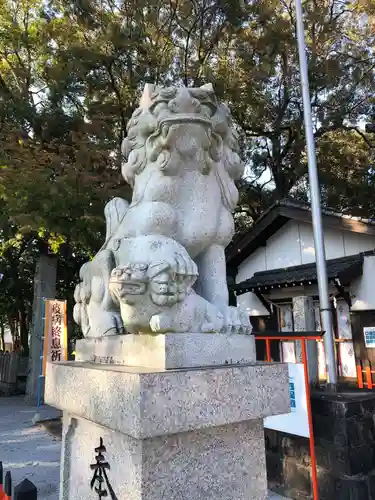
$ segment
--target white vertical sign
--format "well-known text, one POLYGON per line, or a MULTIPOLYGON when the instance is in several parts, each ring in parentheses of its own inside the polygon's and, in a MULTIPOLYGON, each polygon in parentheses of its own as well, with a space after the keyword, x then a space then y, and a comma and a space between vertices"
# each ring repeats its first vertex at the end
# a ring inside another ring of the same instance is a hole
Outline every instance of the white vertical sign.
POLYGON ((291 409, 291 413, 267 417, 264 420, 264 427, 275 430, 291 434, 309 438, 310 436, 308 421, 308 415, 306 397, 305 382, 304 367, 302 363, 288 363, 289 379, 289 389, 291 409))
POLYGON ((375 327, 373 326, 367 326, 369 327, 364 327, 363 329, 365 341, 365 346, 368 348, 374 348, 375 346, 375 327))

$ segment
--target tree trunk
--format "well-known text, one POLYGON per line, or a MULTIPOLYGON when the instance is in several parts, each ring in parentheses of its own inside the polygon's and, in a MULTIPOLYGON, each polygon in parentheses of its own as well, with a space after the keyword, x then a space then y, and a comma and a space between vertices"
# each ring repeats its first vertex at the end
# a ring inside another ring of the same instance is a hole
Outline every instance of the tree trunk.
POLYGON ((29 347, 28 330, 27 317, 25 309, 24 303, 21 299, 19 306, 19 315, 20 333, 20 337, 21 351, 23 356, 28 357, 29 355, 29 347))

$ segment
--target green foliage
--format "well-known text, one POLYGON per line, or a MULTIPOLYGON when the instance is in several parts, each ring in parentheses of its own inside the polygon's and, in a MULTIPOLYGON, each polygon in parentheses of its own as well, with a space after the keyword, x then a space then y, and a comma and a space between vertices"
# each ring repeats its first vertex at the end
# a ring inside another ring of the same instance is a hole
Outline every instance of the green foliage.
MULTIPOLYGON (((249 4, 249 25, 233 42, 234 55, 231 65, 225 64, 220 69, 223 84, 234 114, 244 133, 244 153, 253 177, 251 184, 257 193, 260 206, 265 198, 278 199, 292 195, 306 198, 306 179, 307 167, 303 113, 299 75, 299 65, 295 29, 294 2, 268 0, 249 4), (273 181, 261 190, 265 171, 273 181)), ((323 172, 322 182, 331 182, 327 192, 336 191, 341 207, 356 205, 350 200, 351 192, 342 184, 334 180, 345 177, 345 170, 354 168, 357 160, 351 155, 347 156, 340 146, 341 137, 348 131, 357 129, 361 121, 369 117, 374 101, 374 19, 373 2, 330 0, 311 0, 304 3, 311 100, 319 165, 331 171, 329 179, 323 172), (348 160, 353 161, 353 165, 348 165, 348 160), (329 153, 326 146, 331 143, 329 153)), ((363 133, 351 136, 358 149, 367 154, 368 162, 361 163, 365 172, 371 165, 372 151, 368 138, 363 133)), ((325 202, 335 202, 331 195, 325 202)))
MULTIPOLYGON (((247 201, 255 217, 270 200, 291 195, 306 176, 307 169, 295 26, 294 2, 290 0, 226 1, 202 0, 146 1, 124 0, 119 2, 88 0, 69 2, 62 0, 39 1, 3 0, 0 24, 2 62, 0 68, 0 98, 4 104, 2 112, 6 121, 0 139, 6 145, 0 163, 8 168, 2 170, 2 194, 15 205, 11 211, 15 223, 37 229, 41 225, 51 231, 93 245, 102 230, 102 210, 105 200, 115 195, 129 196, 129 191, 119 177, 120 145, 126 131, 126 123, 135 106, 144 83, 150 81, 160 84, 183 83, 194 86, 211 80, 220 97, 227 99, 243 134, 243 153, 251 173, 243 187, 251 196, 247 201), (30 175, 35 181, 30 186, 30 175)), ((335 139, 331 132, 350 130, 370 114, 374 99, 374 0, 306 0, 304 4, 312 104, 317 142, 325 136, 335 139)), ((335 169, 346 168, 341 162, 336 162, 335 169)))
POLYGON ((338 130, 326 134, 320 138, 317 144, 320 176, 323 200, 327 206, 333 207, 342 212, 357 216, 368 217, 373 217, 375 210, 373 196, 375 185, 375 148, 369 144, 368 139, 361 136, 354 130, 338 130))

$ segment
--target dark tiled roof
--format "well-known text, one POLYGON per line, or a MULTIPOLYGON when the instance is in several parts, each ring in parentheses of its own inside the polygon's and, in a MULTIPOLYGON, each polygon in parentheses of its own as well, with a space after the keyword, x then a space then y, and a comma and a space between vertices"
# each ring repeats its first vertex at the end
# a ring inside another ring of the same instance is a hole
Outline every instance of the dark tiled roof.
MULTIPOLYGON (((344 219, 351 220, 364 223, 365 224, 375 225, 375 218, 366 218, 343 212, 340 212, 332 208, 328 207, 322 206, 321 210, 323 215, 336 217, 340 219, 344 219)), ((273 205, 270 209, 271 210, 276 206, 281 206, 286 207, 295 208, 306 211, 311 212, 311 205, 300 201, 286 198, 281 200, 273 205)))
MULTIPOLYGON (((314 283, 317 281, 316 262, 309 264, 260 272, 255 273, 251 278, 233 286, 233 290, 238 294, 246 293, 255 289, 261 290, 274 286, 303 285, 314 283)), ((357 254, 357 255, 339 258, 337 259, 327 260, 327 272, 329 280, 339 279, 342 285, 347 285, 355 278, 362 274, 364 254, 357 254)))

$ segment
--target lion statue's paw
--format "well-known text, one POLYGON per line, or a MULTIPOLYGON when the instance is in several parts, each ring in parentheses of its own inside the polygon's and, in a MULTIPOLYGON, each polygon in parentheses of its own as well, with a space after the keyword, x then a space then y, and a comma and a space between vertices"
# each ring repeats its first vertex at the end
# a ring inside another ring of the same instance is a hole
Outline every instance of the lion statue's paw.
POLYGON ((177 304, 170 308, 165 310, 159 314, 155 314, 150 321, 150 328, 155 333, 164 333, 168 332, 181 333, 187 332, 192 333, 218 333, 222 330, 224 323, 224 317, 218 309, 193 291, 190 291, 182 302, 177 304))
POLYGON ((249 317, 247 313, 239 308, 235 307, 229 306, 222 311, 224 315, 224 324, 222 329, 223 333, 242 334, 251 334, 252 329, 249 317))

